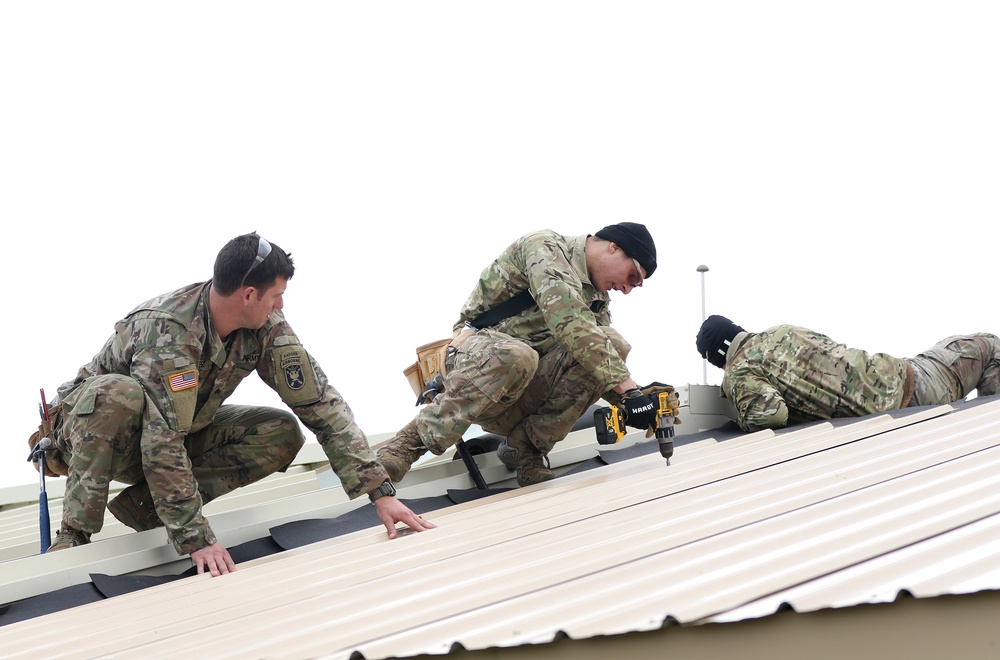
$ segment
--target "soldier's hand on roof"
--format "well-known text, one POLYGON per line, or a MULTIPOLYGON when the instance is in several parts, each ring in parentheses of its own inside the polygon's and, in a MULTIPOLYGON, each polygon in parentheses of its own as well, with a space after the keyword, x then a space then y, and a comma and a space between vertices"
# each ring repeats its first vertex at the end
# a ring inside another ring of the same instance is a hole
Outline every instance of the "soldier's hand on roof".
POLYGON ((390 539, 396 538, 397 534, 396 523, 401 522, 406 525, 413 531, 419 532, 435 528, 436 525, 414 513, 394 496, 384 496, 374 500, 377 516, 385 526, 390 539))
POLYGON ((215 543, 190 553, 190 557, 197 567, 197 574, 201 574, 207 570, 213 577, 224 574, 236 571, 235 563, 227 549, 220 544, 215 543))

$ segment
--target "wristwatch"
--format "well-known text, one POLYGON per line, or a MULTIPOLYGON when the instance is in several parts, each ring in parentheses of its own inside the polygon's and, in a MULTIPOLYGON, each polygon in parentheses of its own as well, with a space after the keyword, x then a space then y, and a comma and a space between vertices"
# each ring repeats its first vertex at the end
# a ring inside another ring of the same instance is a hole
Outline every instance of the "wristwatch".
POLYGON ((396 490, 390 480, 385 480, 379 487, 369 493, 370 501, 373 503, 382 496, 396 496, 396 490))

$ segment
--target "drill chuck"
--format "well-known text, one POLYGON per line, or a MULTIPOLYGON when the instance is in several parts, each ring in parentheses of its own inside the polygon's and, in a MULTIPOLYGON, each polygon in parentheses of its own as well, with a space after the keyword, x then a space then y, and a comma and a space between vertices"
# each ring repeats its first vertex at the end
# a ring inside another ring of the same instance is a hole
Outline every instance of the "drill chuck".
POLYGON ((655 432, 661 456, 669 463, 674 451, 673 439, 674 435, 673 421, 672 417, 666 425, 662 424, 658 425, 655 432))

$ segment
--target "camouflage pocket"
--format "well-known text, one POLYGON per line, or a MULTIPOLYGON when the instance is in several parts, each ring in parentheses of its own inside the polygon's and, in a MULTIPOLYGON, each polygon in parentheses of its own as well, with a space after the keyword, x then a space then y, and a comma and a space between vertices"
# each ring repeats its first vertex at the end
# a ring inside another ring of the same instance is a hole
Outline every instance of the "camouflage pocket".
POLYGON ((538 354, 520 340, 489 338, 488 332, 481 332, 466 344, 466 350, 458 353, 455 358, 455 370, 463 372, 467 379, 493 402, 499 405, 511 406, 531 381, 538 366, 538 354))

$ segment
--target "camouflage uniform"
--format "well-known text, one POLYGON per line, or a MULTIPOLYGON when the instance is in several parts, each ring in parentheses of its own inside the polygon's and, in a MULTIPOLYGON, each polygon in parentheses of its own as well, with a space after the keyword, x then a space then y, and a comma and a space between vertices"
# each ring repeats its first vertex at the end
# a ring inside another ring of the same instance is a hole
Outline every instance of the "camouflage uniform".
POLYGON ((60 408, 56 420, 55 443, 69 466, 63 512, 63 524, 92 534, 101 528, 111 479, 129 484, 147 480, 156 509, 178 553, 190 553, 217 541, 202 511, 203 503, 288 466, 304 442, 296 417, 317 436, 347 494, 354 499, 388 478, 347 405, 300 342, 280 311, 275 311, 261 329, 237 329, 223 342, 212 328, 208 300, 211 282, 191 285, 141 304, 116 325, 115 332, 100 351, 72 380, 59 387, 60 408), (255 371, 296 415, 274 408, 222 405, 242 380, 255 371))
POLYGON ((971 335, 948 337, 914 358, 907 358, 915 373, 915 383, 914 394, 909 405, 941 405, 962 399, 975 389, 978 396, 989 396, 1000 392, 1000 339, 996 336, 985 332, 971 335))
POLYGON ((547 230, 525 235, 509 246, 480 276, 480 280, 462 308, 454 329, 457 333, 469 321, 526 289, 530 291, 537 304, 472 335, 448 362, 443 392, 417 414, 416 423, 422 442, 437 455, 456 443, 472 422, 505 437, 520 424, 530 442, 544 454, 569 433, 574 423, 600 396, 629 377, 624 361, 631 346, 610 326, 609 296, 596 290, 589 280, 584 251, 587 236, 566 237, 547 230))
POLYGON ((829 418, 858 416, 916 405, 944 404, 961 399, 975 388, 983 396, 1000 392, 1000 341, 991 334, 949 337, 915 358, 901 359, 882 353, 870 354, 835 342, 825 335, 797 326, 779 325, 759 333, 739 332, 727 351, 722 390, 737 408, 739 425, 746 432, 829 418))

